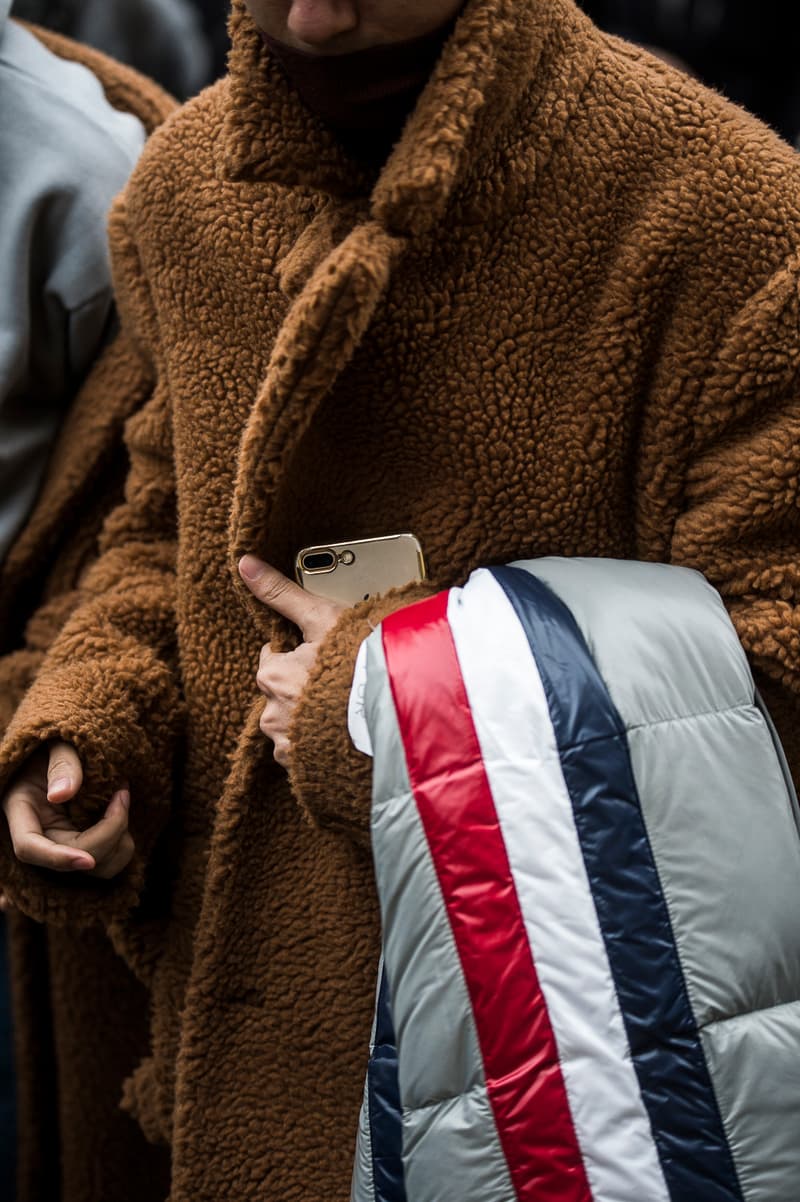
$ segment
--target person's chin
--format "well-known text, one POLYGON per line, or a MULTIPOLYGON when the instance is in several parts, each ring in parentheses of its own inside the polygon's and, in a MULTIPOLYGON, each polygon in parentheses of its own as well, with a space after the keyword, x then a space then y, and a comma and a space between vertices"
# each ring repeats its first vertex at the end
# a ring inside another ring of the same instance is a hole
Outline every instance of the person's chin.
POLYGON ((283 36, 279 37, 267 34, 269 38, 287 50, 312 57, 325 58, 342 57, 393 44, 390 40, 357 41, 346 43, 333 43, 329 45, 312 45, 283 36))
POLYGON ((286 26, 276 29, 266 28, 256 22, 256 26, 260 33, 271 42, 289 51, 320 58, 341 57, 375 49, 417 40, 416 38, 398 36, 398 32, 372 30, 366 37, 363 30, 359 33, 355 31, 344 32, 323 42, 309 43, 295 37, 286 26))

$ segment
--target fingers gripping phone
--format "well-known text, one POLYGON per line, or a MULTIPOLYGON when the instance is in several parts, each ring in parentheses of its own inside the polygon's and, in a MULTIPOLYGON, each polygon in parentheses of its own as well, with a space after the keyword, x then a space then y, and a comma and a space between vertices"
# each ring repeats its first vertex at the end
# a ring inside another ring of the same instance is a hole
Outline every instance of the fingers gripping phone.
POLYGON ((306 547, 297 553, 295 567, 297 582, 308 591, 346 605, 351 605, 404 584, 425 580, 424 557, 418 540, 410 532, 393 535, 306 547))

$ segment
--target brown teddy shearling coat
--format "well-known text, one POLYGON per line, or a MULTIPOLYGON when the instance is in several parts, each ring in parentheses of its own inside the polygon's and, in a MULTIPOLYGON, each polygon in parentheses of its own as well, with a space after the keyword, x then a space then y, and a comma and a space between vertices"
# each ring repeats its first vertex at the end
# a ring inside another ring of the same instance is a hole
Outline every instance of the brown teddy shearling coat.
POLYGON ((116 883, 48 880, 5 857, 2 876, 25 912, 58 923, 102 923, 149 992, 152 1049, 125 1085, 125 1105, 151 1140, 172 1145, 172 1202, 347 1199, 380 941, 368 850, 369 763, 348 745, 344 708, 357 644, 381 614, 418 594, 413 589, 346 613, 327 640, 295 717, 291 780, 274 764, 258 727, 257 658, 264 639, 291 640, 237 583, 236 559, 253 550, 289 574, 298 546, 412 529, 423 542, 435 586, 461 582, 475 565, 546 553, 668 560, 700 568, 721 591, 755 666, 773 683, 779 720, 799 688, 797 486, 800 415, 798 302, 800 159, 761 124, 645 53, 599 33, 569 0, 470 0, 398 145, 379 173, 351 163, 285 84, 240 4, 234 8, 231 76, 191 102, 152 139, 111 225, 122 324, 152 398, 127 426, 131 465, 126 502, 105 528, 105 554, 86 580, 84 602, 61 633, 1 748, 3 779, 38 742, 58 734, 77 745, 88 771, 81 811, 88 819, 122 779, 130 780, 137 860, 116 883))

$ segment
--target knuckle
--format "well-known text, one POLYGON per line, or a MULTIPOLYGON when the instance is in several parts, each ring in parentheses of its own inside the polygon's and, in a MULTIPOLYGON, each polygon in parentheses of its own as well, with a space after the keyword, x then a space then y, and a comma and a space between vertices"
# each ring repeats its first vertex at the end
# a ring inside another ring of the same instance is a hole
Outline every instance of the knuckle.
POLYGON ((89 874, 100 879, 111 879, 124 865, 119 864, 119 856, 115 851, 115 855, 100 857, 96 858, 96 866, 89 874))
POLYGON ((106 862, 110 861, 117 853, 125 833, 118 827, 116 826, 104 832, 104 837, 98 843, 93 853, 99 861, 106 862))
POLYGON ((123 867, 127 865, 133 857, 135 850, 135 842, 130 834, 126 833, 121 840, 118 851, 118 857, 122 862, 123 867))
POLYGON ((277 594, 275 583, 263 573, 257 584, 257 595, 260 601, 270 607, 277 594))
POLYGON ((268 570, 263 573, 263 589, 265 597, 269 600, 274 600, 279 599, 286 590, 286 582, 279 576, 268 570))
POLYGON ((135 850, 134 840, 126 835, 111 855, 98 864, 94 874, 103 879, 111 879, 121 873, 129 865, 135 850))
POLYGON ((14 852, 15 856, 20 863, 31 865, 36 862, 36 857, 34 849, 24 841, 14 842, 14 852))

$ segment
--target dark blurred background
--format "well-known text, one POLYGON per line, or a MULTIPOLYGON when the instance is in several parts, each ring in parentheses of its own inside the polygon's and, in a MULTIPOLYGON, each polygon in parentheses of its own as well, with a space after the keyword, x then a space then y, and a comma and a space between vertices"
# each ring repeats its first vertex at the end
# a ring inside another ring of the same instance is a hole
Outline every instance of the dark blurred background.
POLYGON ((667 52, 681 59, 700 79, 758 115, 791 142, 795 142, 800 132, 800 4, 792 0, 605 0, 578 0, 582 8, 605 30, 667 52))
POLYGON ((47 27, 101 50, 149 75, 180 99, 185 99, 223 73, 227 48, 227 0, 13 0, 12 15, 47 27))
MULTIPOLYGON (((577 0, 584 9, 603 29, 664 51, 684 62, 700 79, 754 112, 793 143, 800 133, 800 6, 795 0, 577 0)), ((13 14, 43 24, 112 53, 152 76, 182 99, 223 73, 227 48, 227 0, 14 0, 13 14)))

